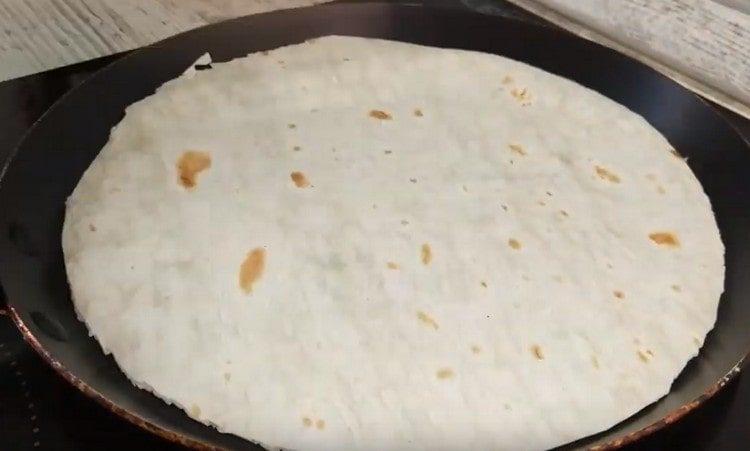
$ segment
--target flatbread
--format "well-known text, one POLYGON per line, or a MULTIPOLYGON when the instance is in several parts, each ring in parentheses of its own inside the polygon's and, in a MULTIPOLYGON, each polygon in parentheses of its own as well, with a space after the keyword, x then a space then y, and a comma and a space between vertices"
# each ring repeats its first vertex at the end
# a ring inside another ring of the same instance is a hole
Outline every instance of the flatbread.
POLYGON ((394 449, 539 449, 559 445, 608 428, 661 397, 690 358, 696 355, 715 319, 724 276, 723 247, 708 198, 684 161, 643 118, 587 88, 527 65, 494 55, 351 37, 327 37, 188 72, 130 108, 69 199, 62 239, 67 271, 78 316, 135 385, 185 409, 192 418, 270 447, 319 450, 394 449))

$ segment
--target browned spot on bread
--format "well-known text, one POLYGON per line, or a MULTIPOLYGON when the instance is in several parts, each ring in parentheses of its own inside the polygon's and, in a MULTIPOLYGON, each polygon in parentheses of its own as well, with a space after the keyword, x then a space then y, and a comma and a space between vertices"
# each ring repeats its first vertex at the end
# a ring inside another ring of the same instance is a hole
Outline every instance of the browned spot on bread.
POLYGON ((324 420, 320 419, 318 419, 315 424, 316 424, 316 428, 319 430, 323 430, 325 428, 326 424, 324 420))
POLYGON ((673 284, 672 286, 671 284, 671 289, 676 292, 681 292, 682 290, 682 289, 679 285, 673 284))
POLYGON ((482 350, 480 346, 476 345, 472 345, 471 347, 471 351, 473 354, 477 354, 481 353, 482 350))
POLYGON ((449 379, 454 377, 454 372, 452 369, 448 368, 440 368, 436 373, 437 378, 440 379, 449 379))
POLYGON ((523 105, 527 105, 530 104, 530 94, 526 88, 513 88, 510 92, 511 95, 523 105))
POLYGON ((564 217, 569 217, 568 211, 567 213, 565 210, 559 210, 560 215, 564 217))
POLYGON ((182 154, 177 163, 179 182, 182 186, 188 189, 194 188, 197 183, 197 178, 199 173, 211 167, 211 160, 210 156, 207 152, 195 151, 187 151, 182 154))
POLYGON ((540 345, 536 344, 535 344, 531 346, 531 351, 535 358, 539 360, 543 360, 545 358, 544 355, 543 351, 540 345))
POLYGON ((486 287, 488 286, 487 283, 485 281, 481 281, 480 283, 482 287, 488 288, 486 287))
POLYGON ((601 368, 597 357, 593 355, 591 357, 591 362, 593 367, 597 369, 601 368))
POLYGON ((512 77, 511 77, 508 75, 505 75, 501 81, 502 84, 506 85, 512 83, 513 81, 512 77))
POLYGON ((660 194, 665 194, 666 192, 665 188, 661 185, 658 185, 657 188, 657 192, 660 194))
POLYGON ((510 238, 508 241, 508 245, 513 249, 515 250, 519 250, 521 248, 521 244, 518 240, 514 238, 510 238))
POLYGON ((293 150, 296 151, 300 151, 301 149, 301 147, 297 145, 295 145, 294 147, 293 145, 293 150))
POLYGON ((296 128, 296 124, 292 123, 289 123, 288 126, 289 129, 294 129, 296 128))
POLYGON ((223 376, 224 376, 224 380, 228 382, 231 378, 231 374, 229 372, 225 372, 223 376))
POLYGON ((654 232, 649 235, 650 240, 656 244, 660 246, 671 247, 673 248, 681 246, 679 240, 675 234, 670 232, 659 231, 661 232, 654 232))
POLYGON ((241 265, 239 275, 239 284, 242 290, 246 293, 252 292, 253 285, 261 276, 265 267, 265 263, 266 251, 262 248, 256 248, 246 254, 246 257, 241 265))
POLYGON ((428 243, 424 243, 421 247, 421 260, 424 265, 428 265, 432 262, 433 256, 432 251, 430 246, 428 243))
POLYGON ((97 230, 96 226, 92 224, 88 224, 90 225, 88 227, 91 232, 96 232, 97 230))
POLYGON ((380 110, 372 110, 369 112, 369 116, 376 119, 383 120, 391 120, 392 116, 388 113, 384 111, 380 110))
POLYGON ((620 179, 617 175, 603 167, 596 165, 595 170, 597 176, 602 179, 614 183, 620 183, 620 179))
POLYGON ((648 362, 653 358, 653 352, 649 350, 645 350, 645 351, 638 349, 637 354, 640 360, 647 363, 648 362))
POLYGON ((418 109, 414 109, 413 114, 417 117, 423 117, 423 111, 422 113, 421 109, 417 108, 418 109))
POLYGON ((509 149, 515 153, 519 155, 523 156, 527 155, 525 150, 521 145, 517 144, 508 144, 509 149))
POLYGON ((397 263, 393 262, 387 262, 387 267, 392 270, 398 270, 400 267, 397 263))
POLYGON ((192 404, 190 408, 190 414, 192 417, 199 418, 201 413, 201 411, 200 407, 196 404, 192 404))
POLYGON ((298 188, 306 188, 310 186, 310 183, 306 177, 302 172, 296 171, 290 174, 291 179, 298 188))
POLYGON ((439 326, 437 322, 431 317, 426 313, 422 311, 418 311, 417 314, 417 318, 423 323, 431 327, 436 330, 438 330, 439 326))
POLYGON ((547 205, 546 202, 539 200, 541 201, 537 201, 537 204, 541 206, 545 206, 547 205))
POLYGON ((624 299, 625 296, 623 292, 619 290, 614 290, 613 293, 614 296, 619 299, 624 299))
POLYGON ((303 417, 302 420, 303 425, 306 427, 311 427, 313 423, 311 419, 308 417, 303 417))

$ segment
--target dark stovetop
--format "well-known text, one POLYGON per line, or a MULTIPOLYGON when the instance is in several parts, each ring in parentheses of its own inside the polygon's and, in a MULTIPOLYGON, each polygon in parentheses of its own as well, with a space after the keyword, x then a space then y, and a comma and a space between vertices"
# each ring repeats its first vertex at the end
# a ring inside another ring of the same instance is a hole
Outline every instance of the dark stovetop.
MULTIPOLYGON (((114 445, 121 445, 129 449, 178 449, 178 447, 153 436, 117 417, 64 381, 24 342, 8 317, 0 317, 0 449, 28 450, 54 450, 58 449, 97 450, 114 445)), ((733 450, 749 449, 750 445, 750 378, 738 377, 721 392, 678 423, 649 437, 630 450, 688 449, 733 450)), ((94 72, 121 56, 115 55, 6 82, 0 84, 0 167, 4 164, 11 151, 28 129, 55 100, 94 72)), ((487 13, 529 18, 523 13, 499 2, 490 0, 461 0, 462 5, 487 13)), ((750 122, 717 107, 740 131, 750 142, 750 122)), ((455 6, 453 0, 440 0, 429 2, 455 6)))

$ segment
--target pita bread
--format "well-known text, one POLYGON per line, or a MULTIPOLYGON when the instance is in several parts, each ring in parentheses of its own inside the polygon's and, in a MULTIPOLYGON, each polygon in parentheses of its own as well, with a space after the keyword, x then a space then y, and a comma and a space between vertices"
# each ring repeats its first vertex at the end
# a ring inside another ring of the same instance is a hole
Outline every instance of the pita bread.
POLYGON ((327 37, 186 73, 131 107, 68 200, 62 243, 76 311, 107 354, 111 353, 133 383, 182 408, 195 419, 269 447, 321 450, 414 449, 538 449, 556 446, 608 428, 663 396, 714 324, 724 276, 723 247, 708 198, 687 165, 644 119, 601 95, 568 80, 501 56, 350 37, 327 37))

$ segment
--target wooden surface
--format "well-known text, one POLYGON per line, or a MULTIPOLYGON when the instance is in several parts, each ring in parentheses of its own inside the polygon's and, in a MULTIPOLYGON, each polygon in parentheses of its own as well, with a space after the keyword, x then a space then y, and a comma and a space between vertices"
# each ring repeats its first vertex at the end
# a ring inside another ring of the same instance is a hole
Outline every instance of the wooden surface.
POLYGON ((687 87, 750 119, 750 14, 750 0, 510 0, 514 3, 546 19, 583 37, 615 49, 645 63, 687 87))
POLYGON ((0 81, 140 47, 181 32, 228 18, 285 8, 304 6, 319 3, 325 0, 0 0, 0 81))
MULTIPOLYGON (((651 66, 684 85, 749 118, 750 115, 750 0, 509 0, 583 37, 614 48, 651 66)), ((306 6, 328 0, 0 0, 0 81, 143 46, 180 32, 228 18, 279 9, 306 6)), ((478 10, 491 9, 502 0, 460 0, 466 5, 478 10)))

